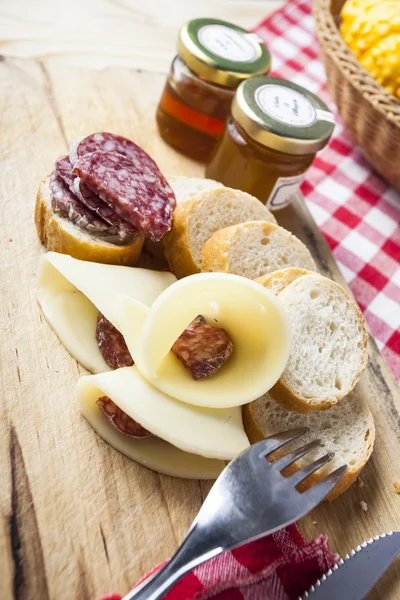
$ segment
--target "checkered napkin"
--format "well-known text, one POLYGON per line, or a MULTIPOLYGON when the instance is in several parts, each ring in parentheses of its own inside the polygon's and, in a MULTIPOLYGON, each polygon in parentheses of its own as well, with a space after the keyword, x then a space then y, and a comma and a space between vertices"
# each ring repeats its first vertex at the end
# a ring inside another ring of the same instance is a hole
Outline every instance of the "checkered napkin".
MULTIPOLYGON (((302 188, 308 206, 316 222, 325 236, 340 269, 362 310, 377 344, 399 384, 400 382, 400 194, 385 182, 372 168, 348 136, 325 85, 326 79, 323 67, 319 59, 319 49, 312 16, 312 0, 289 0, 284 8, 271 15, 254 30, 265 42, 271 50, 273 75, 298 83, 318 95, 336 115, 336 128, 329 145, 319 154, 308 172, 302 188)), ((400 157, 392 157, 398 162, 400 157)))
MULTIPOLYGON (((294 524, 265 538, 214 558, 187 575, 165 596, 165 600, 297 600, 318 579, 337 562, 338 556, 329 552, 326 536, 322 535, 309 544, 306 543, 294 524)), ((100 600, 121 600, 122 596, 118 594, 108 594, 100 600)))

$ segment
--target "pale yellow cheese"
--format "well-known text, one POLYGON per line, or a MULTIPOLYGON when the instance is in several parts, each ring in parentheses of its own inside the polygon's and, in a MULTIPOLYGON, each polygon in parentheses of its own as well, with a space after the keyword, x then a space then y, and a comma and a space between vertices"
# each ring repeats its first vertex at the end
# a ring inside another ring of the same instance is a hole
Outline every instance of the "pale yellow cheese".
POLYGON ((108 421, 100 411, 95 403, 96 397, 88 398, 81 403, 81 410, 83 415, 96 432, 109 444, 124 455, 146 467, 163 474, 188 479, 216 479, 226 465, 223 461, 205 458, 194 454, 187 453, 160 439, 153 437, 140 440, 126 437, 117 431, 108 421))
POLYGON ((153 271, 130 267, 100 264, 77 260, 67 255, 49 252, 41 257, 37 280, 37 297, 46 318, 66 348, 75 359, 90 371, 99 372, 110 370, 100 354, 95 337, 98 310, 102 313, 117 327, 117 320, 115 312, 116 298, 119 294, 125 294, 149 306, 163 290, 177 279, 170 273, 153 271))
MULTIPOLYGON (((210 409, 197 407, 171 398, 147 382, 141 375, 135 365, 106 373, 82 377, 77 384, 78 401, 84 416, 100 396, 108 396, 123 411, 155 435, 183 451, 210 458, 229 460, 234 458, 248 447, 249 443, 243 427, 241 409, 237 407, 226 409, 210 409)), ((140 440, 141 444, 146 440, 140 440)))
POLYGON ((191 404, 216 408, 242 405, 259 397, 269 390, 280 377, 288 360, 290 349, 290 330, 285 312, 278 298, 257 283, 240 276, 222 273, 201 273, 179 280, 162 292, 150 309, 127 297, 120 299, 121 304, 116 310, 118 314, 118 328, 123 334, 135 363, 144 377, 160 390, 173 397, 191 404), (214 323, 226 329, 233 342, 233 354, 217 373, 210 377, 196 381, 171 350, 172 345, 193 319, 201 313, 209 323, 214 323))

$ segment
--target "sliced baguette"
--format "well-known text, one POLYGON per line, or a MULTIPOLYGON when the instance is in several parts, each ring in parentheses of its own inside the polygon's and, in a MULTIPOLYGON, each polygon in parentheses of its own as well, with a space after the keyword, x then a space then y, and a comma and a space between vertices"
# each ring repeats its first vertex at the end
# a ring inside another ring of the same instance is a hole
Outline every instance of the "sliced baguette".
POLYGON ((302 412, 327 409, 343 398, 353 389, 366 366, 368 357, 367 350, 368 336, 364 317, 354 299, 340 285, 321 275, 314 273, 298 277, 277 295, 286 311, 292 329, 292 347, 288 362, 280 379, 270 392, 276 401, 287 409, 302 412))
MULTIPOLYGON (((167 180, 174 192, 177 204, 179 204, 187 200, 192 196, 201 192, 225 187, 223 184, 214 180, 198 177, 176 176, 168 176, 167 180)), ((162 242, 153 242, 150 240, 145 240, 144 248, 151 254, 158 259, 163 261, 163 265, 168 268, 168 264, 165 258, 164 251, 164 246, 162 242)))
POLYGON ((227 188, 222 188, 202 192, 192 196, 189 200, 177 205, 174 213, 172 230, 163 237, 165 253, 171 269, 178 278, 200 272, 201 268, 201 254, 203 246, 216 231, 239 223, 261 220, 275 223, 275 218, 270 212, 259 200, 244 192, 227 188))
POLYGON ((299 460, 286 471, 291 474, 329 452, 335 452, 333 460, 319 470, 301 484, 303 490, 308 488, 334 470, 344 464, 348 465, 347 471, 339 483, 329 495, 327 500, 333 500, 348 489, 357 478, 360 472, 367 462, 372 452, 375 438, 375 428, 372 414, 364 401, 351 392, 343 401, 324 412, 312 412, 305 414, 287 411, 274 401, 270 394, 266 394, 257 400, 243 407, 243 421, 245 430, 251 444, 281 431, 301 427, 308 427, 309 431, 298 440, 287 445, 280 455, 286 454, 316 439, 322 440, 318 448, 299 460))
POLYGON ((289 266, 293 266, 316 271, 316 266, 310 252, 300 240, 283 228, 267 221, 252 221, 221 229, 213 234, 203 247, 201 255, 201 270, 205 272, 211 271, 237 274, 251 279, 255 279, 272 272, 289 266))
POLYGON ((127 245, 115 245, 84 231, 68 220, 54 213, 52 208, 49 181, 50 175, 41 180, 36 199, 35 214, 35 222, 39 238, 48 250, 70 255, 75 258, 83 260, 108 264, 117 264, 133 266, 137 264, 141 253, 144 240, 144 236, 140 234, 133 235, 127 245))
POLYGON ((303 275, 310 274, 313 272, 311 271, 296 267, 290 267, 285 269, 274 271, 256 279, 256 281, 262 285, 267 288, 273 293, 277 295, 294 280, 303 275))

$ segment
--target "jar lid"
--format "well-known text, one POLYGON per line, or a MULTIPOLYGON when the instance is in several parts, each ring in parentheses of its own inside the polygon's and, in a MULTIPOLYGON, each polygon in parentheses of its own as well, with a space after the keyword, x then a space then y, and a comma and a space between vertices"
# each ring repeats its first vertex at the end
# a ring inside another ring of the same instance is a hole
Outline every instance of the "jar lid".
POLYGON ((237 90, 232 105, 232 116, 249 136, 261 144, 287 154, 301 155, 315 153, 326 145, 333 131, 335 124, 334 116, 323 102, 315 95, 306 89, 296 84, 283 79, 273 77, 257 76, 242 83, 237 90))
POLYGON ((178 53, 188 66, 192 70, 209 81, 228 87, 235 88, 244 80, 254 75, 265 74, 270 71, 271 58, 270 54, 263 42, 257 35, 231 23, 217 19, 199 18, 190 21, 181 27, 178 37, 177 47, 178 53))

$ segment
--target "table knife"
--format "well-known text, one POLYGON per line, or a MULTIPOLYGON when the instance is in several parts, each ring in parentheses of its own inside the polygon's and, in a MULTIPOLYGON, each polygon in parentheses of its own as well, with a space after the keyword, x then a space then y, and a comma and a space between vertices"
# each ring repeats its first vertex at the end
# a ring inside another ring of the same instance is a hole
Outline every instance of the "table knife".
POLYGON ((393 531, 370 539, 353 550, 332 569, 331 569, 306 592, 299 600, 336 600, 340 599, 351 600, 363 600, 372 589, 400 552, 400 531, 393 531))

